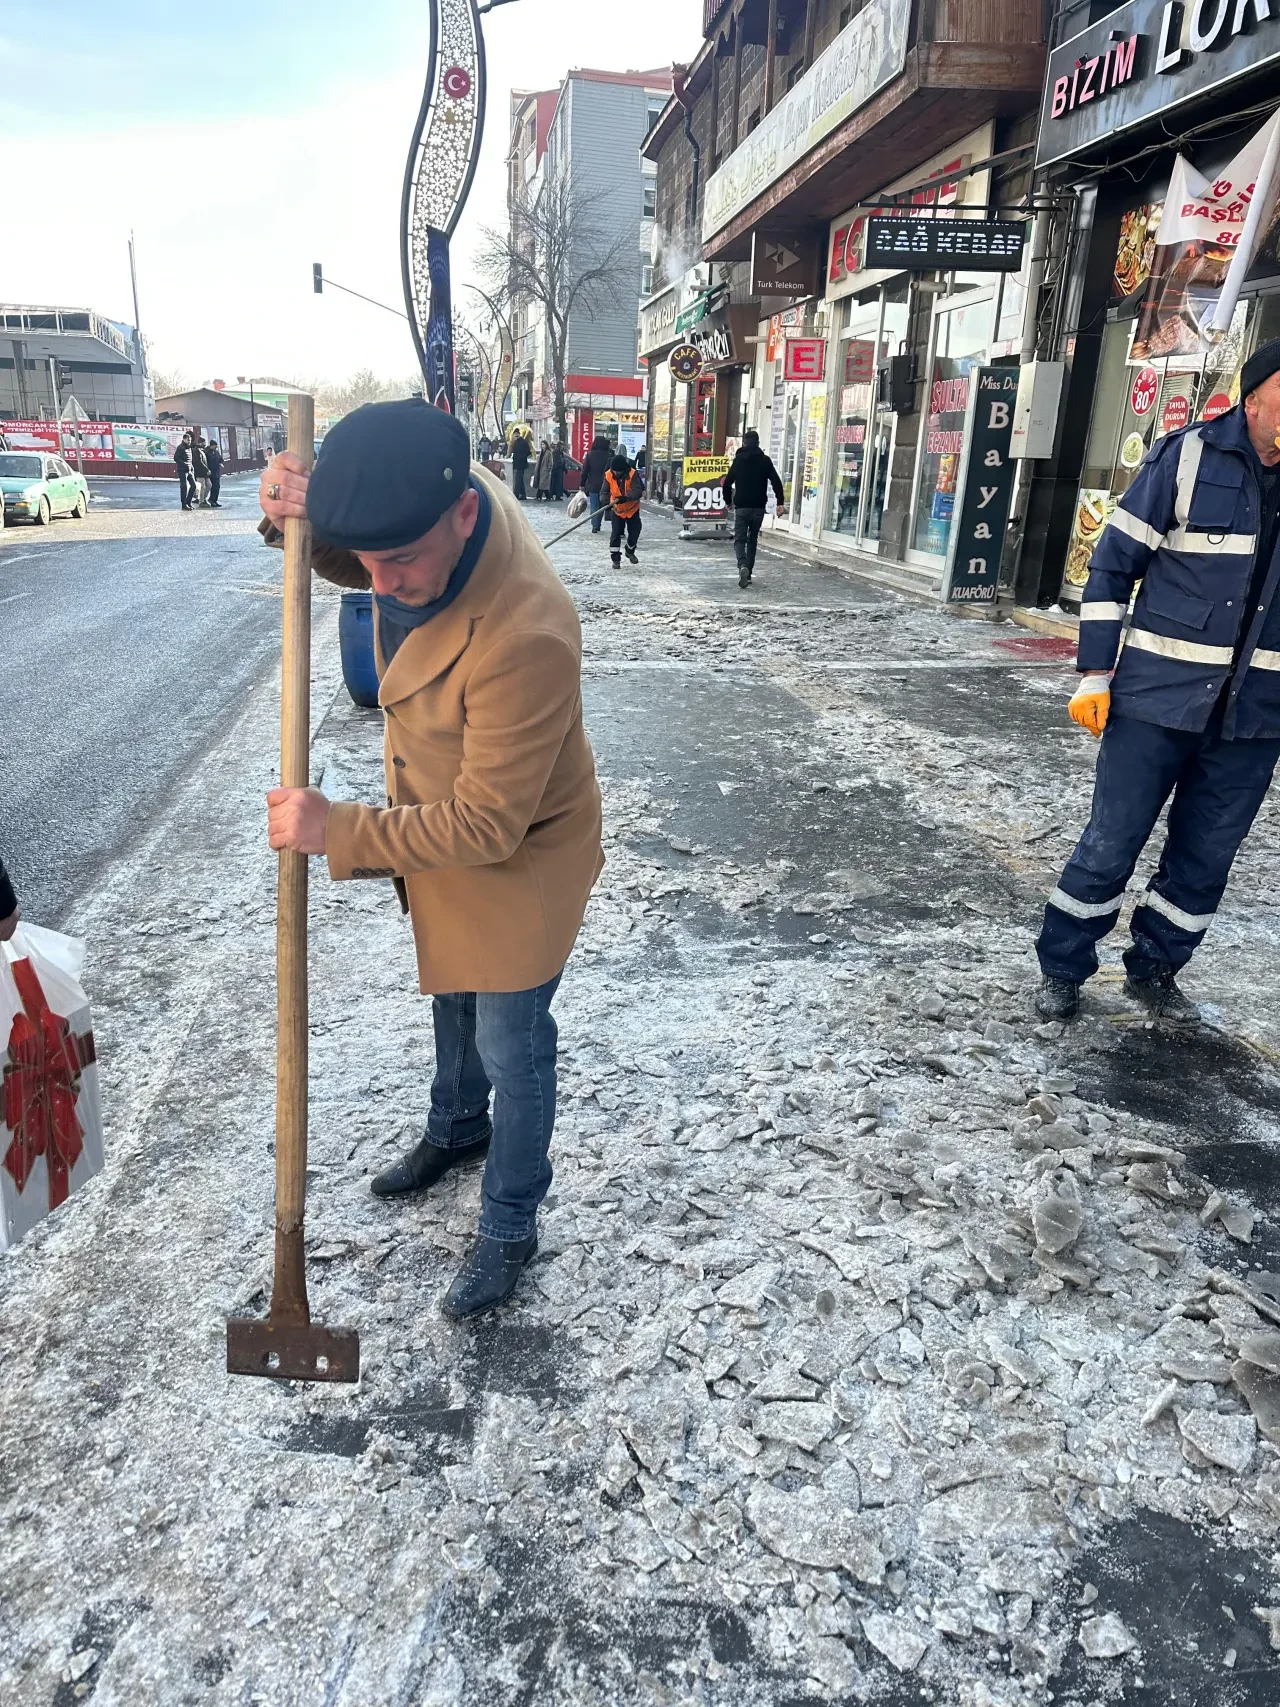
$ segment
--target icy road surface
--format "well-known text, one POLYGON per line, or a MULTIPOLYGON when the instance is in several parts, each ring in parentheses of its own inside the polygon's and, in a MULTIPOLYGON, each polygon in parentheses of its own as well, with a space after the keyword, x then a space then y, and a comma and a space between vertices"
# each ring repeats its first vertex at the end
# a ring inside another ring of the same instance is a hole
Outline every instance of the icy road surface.
MULTIPOLYGON (((270 682, 70 920, 87 938, 108 1124, 109 1171, 0 1267, 0 1699, 9 1705, 313 1707, 812 1707, 833 1702, 988 1707, 1107 1703, 1259 1707, 1280 1695, 1280 1282, 1277 1175, 1277 816, 1266 808, 1188 985, 1212 1023, 1190 1037, 1148 1028, 1121 996, 1117 943, 1077 1028, 1037 1027, 1029 1009, 1037 912, 1086 813, 1094 746, 1065 719, 1068 667, 1054 643, 945 617, 846 576, 765 554, 745 595, 722 546, 689 543, 649 515, 638 569, 611 573, 604 542, 580 532, 555 558, 584 615, 586 708, 605 790, 608 864, 559 997, 564 1089, 540 1254, 507 1313, 468 1327, 445 1324, 437 1303, 475 1222, 474 1173, 408 1205, 374 1201, 367 1178, 420 1135, 432 1062, 428 1007, 414 992, 410 940, 388 884, 333 884, 313 864, 310 1278, 315 1317, 360 1330, 365 1370, 358 1390, 277 1387, 224 1374, 225 1316, 266 1307, 271 1246, 274 882, 260 803, 275 766, 277 702, 270 682)), ((379 715, 352 708, 337 679, 335 597, 316 596, 315 770, 333 795, 379 801, 379 715)), ((244 584, 270 578, 257 547, 245 543, 244 584)), ((530 508, 546 537, 564 518, 530 508)))

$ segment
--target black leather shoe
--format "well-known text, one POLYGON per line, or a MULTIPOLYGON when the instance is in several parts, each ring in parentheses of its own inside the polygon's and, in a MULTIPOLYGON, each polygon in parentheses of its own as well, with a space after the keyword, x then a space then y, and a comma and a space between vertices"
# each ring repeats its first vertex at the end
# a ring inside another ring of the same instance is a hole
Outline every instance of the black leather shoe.
POLYGON ((524 1268, 537 1252, 538 1246, 536 1234, 525 1241, 501 1241, 479 1236, 468 1252, 443 1301, 442 1308, 444 1314, 454 1320, 460 1320, 491 1309, 505 1302, 513 1293, 524 1268))
POLYGON ((1199 1009, 1183 994, 1176 981, 1176 976, 1172 969, 1166 969, 1150 979, 1127 978, 1124 988, 1126 994, 1146 1007, 1153 1017, 1183 1024, 1198 1023, 1201 1017, 1199 1009))
POLYGON ((1045 977, 1035 1001, 1035 1009, 1038 1015, 1047 1020, 1064 1021, 1075 1017, 1079 1009, 1079 985, 1068 981, 1045 977))
POLYGON ((752 570, 744 566, 739 570, 739 588, 744 589, 751 585, 752 578, 752 570))
POLYGON ((372 1193, 383 1198, 394 1197, 428 1189, 455 1168, 484 1157, 489 1149, 490 1134, 482 1139, 459 1147, 441 1147, 424 1138, 402 1159, 376 1176, 371 1182, 372 1193))

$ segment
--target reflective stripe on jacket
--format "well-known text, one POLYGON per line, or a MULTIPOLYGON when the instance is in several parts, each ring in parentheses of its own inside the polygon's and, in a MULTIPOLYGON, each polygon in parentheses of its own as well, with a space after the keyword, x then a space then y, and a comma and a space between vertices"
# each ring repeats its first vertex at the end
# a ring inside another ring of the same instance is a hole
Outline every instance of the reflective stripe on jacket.
POLYGON ((644 488, 643 480, 633 469, 624 482, 610 470, 605 477, 605 490, 608 501, 612 503, 614 515, 625 520, 639 514, 640 501, 644 488))
POLYGON ((1227 737, 1280 737, 1280 614, 1273 608, 1280 572, 1280 552, 1273 553, 1256 611, 1247 608, 1258 542, 1261 508, 1259 477, 1241 406, 1209 423, 1199 423, 1166 436, 1153 447, 1110 519, 1093 555, 1080 609, 1079 669, 1092 673, 1114 669, 1112 711, 1166 727, 1202 732, 1225 686, 1230 683, 1222 733, 1227 737), (1142 582, 1126 635, 1122 631, 1135 586, 1142 582))

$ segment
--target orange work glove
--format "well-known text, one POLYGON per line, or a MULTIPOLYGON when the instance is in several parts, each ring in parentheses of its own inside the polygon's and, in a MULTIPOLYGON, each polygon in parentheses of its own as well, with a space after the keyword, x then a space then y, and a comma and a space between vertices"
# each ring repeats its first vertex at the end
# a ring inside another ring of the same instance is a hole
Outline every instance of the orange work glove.
POLYGON ((1107 724, 1110 707, 1110 675, 1098 673, 1084 675, 1068 706, 1069 714, 1075 722, 1097 738, 1101 736, 1107 724))

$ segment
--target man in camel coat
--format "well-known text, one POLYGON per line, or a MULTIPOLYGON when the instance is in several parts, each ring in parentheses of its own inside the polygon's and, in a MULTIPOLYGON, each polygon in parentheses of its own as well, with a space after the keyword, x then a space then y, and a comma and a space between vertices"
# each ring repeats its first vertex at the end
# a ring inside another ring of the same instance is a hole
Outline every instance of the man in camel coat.
POLYGON ((536 1212, 552 1180, 549 1152, 555 1113, 557 1029, 549 1010, 602 865, 600 794, 581 714, 579 624, 572 601, 504 484, 470 463, 467 435, 455 419, 417 400, 361 407, 330 430, 311 478, 288 452, 276 457, 262 475, 263 533, 272 542, 288 516, 310 517, 315 572, 342 586, 373 589, 380 701, 385 713, 386 808, 330 802, 316 789, 275 789, 268 795, 270 846, 326 856, 333 880, 396 879, 411 915, 422 992, 433 994, 436 1068, 425 1138, 371 1184, 387 1199, 431 1188, 453 1168, 486 1157, 478 1234, 445 1298, 445 1314, 463 1318, 505 1301, 537 1248, 536 1212))

